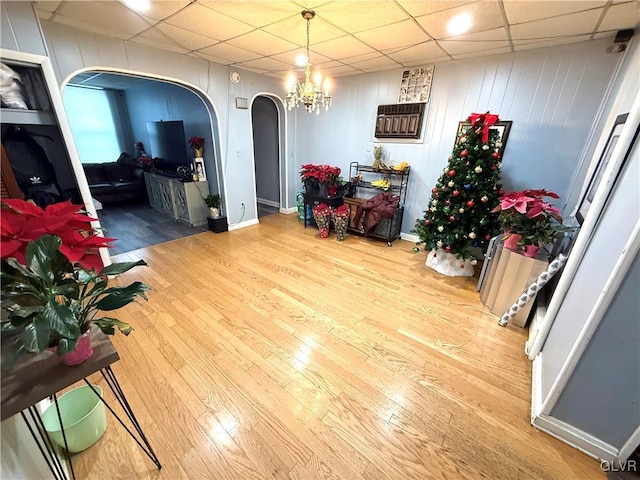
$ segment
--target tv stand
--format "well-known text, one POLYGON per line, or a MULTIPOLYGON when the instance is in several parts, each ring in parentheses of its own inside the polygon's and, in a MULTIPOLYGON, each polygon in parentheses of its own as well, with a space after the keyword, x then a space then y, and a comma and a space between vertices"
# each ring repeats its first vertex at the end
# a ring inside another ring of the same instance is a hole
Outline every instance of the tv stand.
POLYGON ((177 221, 183 222, 193 226, 207 225, 207 216, 208 210, 203 200, 209 193, 207 182, 181 182, 175 178, 169 177, 159 174, 146 172, 144 176, 149 200, 151 207, 160 212, 169 215, 177 221))

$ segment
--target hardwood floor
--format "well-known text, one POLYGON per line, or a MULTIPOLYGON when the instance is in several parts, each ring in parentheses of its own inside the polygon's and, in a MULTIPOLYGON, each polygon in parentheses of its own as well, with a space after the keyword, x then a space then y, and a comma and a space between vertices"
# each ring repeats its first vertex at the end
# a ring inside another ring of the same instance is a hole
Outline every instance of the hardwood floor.
POLYGON ((531 363, 523 355, 526 332, 516 327, 501 328, 480 302, 473 278, 446 278, 425 267, 425 253, 414 254, 408 242, 396 241, 391 249, 383 242, 348 235, 346 242, 319 238, 317 229, 301 227, 294 215, 273 214, 252 227, 221 234, 207 232, 121 255, 120 260, 144 258, 150 266, 129 272, 121 281, 140 279, 154 286, 148 302, 125 307, 117 316, 133 324, 136 330, 128 337, 113 337, 121 358, 113 367, 163 467, 159 473, 112 417, 105 435, 95 446, 73 457, 78 478, 167 479, 193 478, 214 479, 507 479, 511 480, 604 478, 597 462, 534 428, 529 424, 531 363))
POLYGON ((115 255, 195 234, 207 231, 207 225, 195 227, 176 221, 167 215, 153 210, 147 203, 122 203, 105 205, 103 210, 98 212, 102 227, 105 231, 105 235, 117 239, 110 250, 111 255, 115 255))

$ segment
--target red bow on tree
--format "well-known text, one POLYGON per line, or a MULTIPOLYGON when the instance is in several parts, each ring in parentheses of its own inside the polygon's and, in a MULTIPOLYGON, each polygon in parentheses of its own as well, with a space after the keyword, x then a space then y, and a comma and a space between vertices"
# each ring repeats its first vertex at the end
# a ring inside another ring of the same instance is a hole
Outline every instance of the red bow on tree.
POLYGON ((473 126, 478 121, 482 123, 483 127, 483 133, 482 140, 485 144, 489 138, 489 127, 495 124, 499 120, 499 116, 491 114, 488 112, 485 114, 473 113, 469 116, 467 120, 471 122, 473 126))

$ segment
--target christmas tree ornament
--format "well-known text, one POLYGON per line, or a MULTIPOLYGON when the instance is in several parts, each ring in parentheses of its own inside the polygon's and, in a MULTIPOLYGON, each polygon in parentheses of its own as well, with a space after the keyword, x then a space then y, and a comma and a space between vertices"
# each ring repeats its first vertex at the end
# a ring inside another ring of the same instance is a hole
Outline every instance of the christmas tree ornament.
POLYGON ((476 146, 475 145, 473 149, 475 152, 479 151, 479 146, 477 145, 476 146))
POLYGON ((469 174, 470 175, 466 175, 465 179, 469 181, 472 180, 472 176, 469 174))
POLYGON ((474 247, 478 247, 479 245, 480 244, 476 241, 477 242, 473 242, 472 245, 474 247))
POLYGON ((447 188, 443 185, 441 188, 441 191, 445 191, 446 189, 447 188))
POLYGON ((475 266, 478 262, 477 261, 476 259, 472 259, 471 262, 471 264, 475 266))
POLYGON ((481 226, 482 224, 483 226, 487 224, 487 220, 484 216, 483 218, 481 218, 479 222, 481 226))
POLYGON ((474 172, 478 174, 482 172, 483 171, 481 167, 480 166, 476 166, 478 167, 475 167, 474 172))
POLYGON ((460 136, 460 143, 465 143, 467 142, 467 138, 466 136, 462 136, 461 138, 460 136))
POLYGON ((445 201, 445 205, 449 205, 450 204, 450 200, 448 199, 446 200, 445 201))
POLYGON ((432 195, 436 198, 439 198, 439 194, 440 193, 436 192, 432 195))
POLYGON ((442 232, 444 231, 444 227, 441 225, 437 227, 438 232, 442 232))
POLYGON ((432 193, 433 194, 437 193, 438 189, 434 187, 431 191, 432 193))
POLYGON ((434 199, 435 200, 432 200, 431 204, 435 206, 436 204, 437 206, 438 201, 434 199))
POLYGON ((498 162, 497 164, 498 168, 500 168, 501 170, 502 166, 502 162, 498 162))
POLYGON ((470 232, 469 234, 469 238, 474 239, 476 238, 476 233, 474 232, 470 232))
POLYGON ((448 176, 450 177, 454 177, 456 173, 455 170, 449 170, 448 172, 448 176))
POLYGON ((465 209, 461 207, 459 210, 459 214, 460 212, 461 214, 465 212, 465 209))
POLYGON ((448 182, 448 185, 451 189, 451 187, 454 187, 455 183, 453 181, 449 181, 451 182, 448 182))
POLYGON ((489 150, 490 146, 489 148, 489 145, 485 144, 482 147, 482 149, 486 151, 489 150))
POLYGON ((460 156, 464 158, 468 156, 468 152, 469 153, 467 149, 465 149, 460 152, 460 156))
POLYGON ((450 246, 446 246, 445 249, 446 252, 449 253, 451 252, 451 248, 450 246))
POLYGON ((455 222, 456 219, 455 216, 450 216, 449 218, 450 222, 455 222))
POLYGON ((466 202, 467 207, 472 208, 475 206, 475 202, 472 200, 470 200, 466 202))
POLYGON ((491 171, 495 171, 497 169, 496 165, 492 165, 491 167, 491 171))
POLYGON ((442 209, 445 214, 448 214, 450 209, 449 206, 444 206, 443 209, 442 209))
POLYGON ((464 184, 464 189, 468 190, 471 189, 471 185, 467 183, 468 184, 464 184))
POLYGON ((498 148, 501 148, 503 146, 502 142, 496 142, 495 146, 498 148))
POLYGON ((500 156, 498 152, 494 152, 492 155, 493 158, 496 159, 500 158, 500 156))
POLYGON ((430 222, 428 219, 424 221, 425 226, 427 226, 431 223, 430 222))
POLYGON ((454 190, 452 193, 452 194, 454 197, 458 197, 460 194, 461 193, 457 190, 454 190))
POLYGON ((486 234, 484 238, 486 240, 484 241, 489 241, 491 239, 491 235, 490 234, 486 234))
POLYGON ((503 196, 505 192, 504 189, 500 188, 498 191, 498 194, 501 196, 503 196))
POLYGON ((486 195, 481 197, 481 202, 486 203, 488 201, 488 197, 486 195))
POLYGON ((418 253, 419 251, 419 247, 413 247, 413 249, 412 249, 414 253, 418 253))
POLYGON ((441 248, 443 246, 443 242, 442 241, 438 241, 436 245, 437 245, 438 248, 441 248))

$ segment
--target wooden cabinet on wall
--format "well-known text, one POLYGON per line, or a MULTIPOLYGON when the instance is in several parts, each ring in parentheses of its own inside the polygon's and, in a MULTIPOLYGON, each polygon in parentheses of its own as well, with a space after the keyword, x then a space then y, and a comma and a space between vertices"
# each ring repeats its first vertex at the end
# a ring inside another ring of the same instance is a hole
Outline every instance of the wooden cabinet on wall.
POLYGON ((198 226, 206 224, 208 211, 203 200, 209 193, 207 182, 181 182, 176 179, 152 173, 145 173, 145 182, 151 207, 160 212, 169 215, 175 219, 193 226, 198 226))

